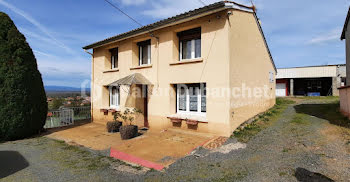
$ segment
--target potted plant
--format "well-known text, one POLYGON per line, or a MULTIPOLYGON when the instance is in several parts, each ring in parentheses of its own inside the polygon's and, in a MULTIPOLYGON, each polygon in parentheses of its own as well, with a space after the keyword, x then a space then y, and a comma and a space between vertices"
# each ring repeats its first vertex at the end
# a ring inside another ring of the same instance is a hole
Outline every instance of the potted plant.
POLYGON ((122 139, 124 140, 133 138, 137 136, 138 134, 138 127, 137 125, 133 125, 132 123, 136 118, 139 115, 137 114, 141 114, 143 112, 139 109, 135 108, 132 110, 131 110, 127 108, 121 117, 124 121, 124 125, 120 127, 120 134, 122 139))
POLYGON ((198 125, 198 121, 197 120, 187 119, 186 120, 186 124, 194 126, 197 126, 198 125))
POLYGON ((111 121, 107 122, 107 131, 110 133, 118 132, 119 131, 121 126, 122 126, 122 122, 121 122, 117 119, 122 117, 123 116, 119 113, 121 112, 115 112, 114 114, 113 112, 114 121, 111 121))

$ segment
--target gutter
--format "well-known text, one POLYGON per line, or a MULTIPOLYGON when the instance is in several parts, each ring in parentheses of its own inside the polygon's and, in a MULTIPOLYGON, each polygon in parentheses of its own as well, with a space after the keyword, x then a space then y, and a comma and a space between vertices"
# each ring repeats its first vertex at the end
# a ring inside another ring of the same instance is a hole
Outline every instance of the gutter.
POLYGON ((101 47, 110 44, 121 41, 141 35, 142 35, 148 32, 152 32, 161 29, 179 24, 193 20, 202 17, 222 11, 228 9, 234 9, 249 12, 254 13, 254 7, 250 7, 243 5, 230 1, 222 1, 217 4, 213 3, 215 4, 210 5, 197 9, 197 11, 199 11, 204 8, 211 8, 211 10, 200 12, 196 15, 191 16, 187 14, 193 13, 194 10, 166 19, 139 28, 108 38, 83 47, 84 50, 92 49, 101 47), (166 21, 172 18, 180 18, 180 20, 174 20, 174 22, 170 23, 166 23, 157 27, 153 28, 150 27, 155 26, 157 26, 153 24, 158 24, 164 23, 161 21, 166 21), (133 34, 133 31, 140 31, 141 29, 145 29, 138 33, 133 34), (123 34, 130 34, 132 35, 127 35, 123 38, 123 34), (110 43, 108 39, 115 39, 116 37, 116 40, 111 40, 110 43), (117 36, 121 36, 122 38, 118 39, 117 36), (181 16, 186 16, 182 18, 181 20, 181 16), (106 43, 102 42, 106 41, 106 43), (149 28, 151 29, 146 29, 149 28))
POLYGON ((218 9, 214 11, 210 11, 206 13, 199 15, 194 16, 187 19, 182 20, 172 23, 168 24, 155 28, 148 30, 148 31, 146 30, 139 33, 124 37, 124 38, 119 39, 103 44, 96 46, 91 47, 91 48, 87 46, 82 48, 85 50, 92 49, 93 49, 105 46, 113 43, 118 42, 135 37, 142 35, 148 32, 153 32, 158 30, 161 29, 172 26, 196 19, 204 16, 218 12, 223 10, 227 8, 224 7, 219 9, 218 9))

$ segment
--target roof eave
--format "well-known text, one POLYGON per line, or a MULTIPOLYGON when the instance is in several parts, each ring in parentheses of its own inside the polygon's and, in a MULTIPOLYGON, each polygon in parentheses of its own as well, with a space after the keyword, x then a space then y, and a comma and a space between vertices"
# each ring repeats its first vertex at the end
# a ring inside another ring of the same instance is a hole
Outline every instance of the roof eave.
POLYGON ((82 48, 86 50, 100 47, 113 43, 121 41, 138 36, 144 34, 148 32, 153 32, 160 29, 172 26, 186 22, 190 21, 194 19, 201 18, 201 17, 221 11, 226 9, 228 8, 223 7, 222 8, 210 11, 207 12, 202 14, 186 18, 178 21, 161 26, 148 30, 141 31, 141 32, 120 38, 121 39, 116 38, 116 40, 108 41, 106 43, 98 44, 101 42, 97 42, 82 48))
POLYGON ((343 30, 342 34, 340 39, 343 40, 345 39, 345 31, 343 30))
POLYGON ((220 1, 222 2, 215 3, 211 5, 187 12, 173 17, 169 18, 168 23, 167 21, 166 23, 167 19, 159 21, 149 25, 120 34, 94 43, 83 47, 84 51, 85 50, 101 47, 106 45, 109 44, 127 39, 144 34, 148 32, 152 32, 163 28, 175 25, 189 21, 221 11, 225 10, 226 9, 236 9, 244 11, 253 12, 254 12, 252 7, 245 6, 234 2, 226 1, 220 1), (193 14, 193 11, 200 11, 195 13, 198 13, 193 15, 191 16, 187 16, 192 12, 193 14), (175 18, 180 18, 177 20, 173 20, 175 22, 171 22, 170 18, 171 19, 177 19, 175 18), (156 25, 157 23, 160 24, 164 24, 162 25, 156 25), (141 32, 136 32, 139 31, 141 32))
POLYGON ((344 25, 340 39, 343 40, 347 37, 345 35, 346 33, 350 17, 350 6, 349 8, 346 19, 344 25))

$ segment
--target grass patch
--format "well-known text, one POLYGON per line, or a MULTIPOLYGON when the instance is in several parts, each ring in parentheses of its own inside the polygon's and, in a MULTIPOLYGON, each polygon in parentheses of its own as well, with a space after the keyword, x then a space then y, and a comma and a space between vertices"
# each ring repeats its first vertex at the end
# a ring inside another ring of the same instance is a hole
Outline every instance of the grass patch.
POLYGON ((295 108, 296 112, 302 114, 310 115, 319 118, 324 119, 328 121, 332 124, 347 128, 350 128, 350 121, 347 117, 343 116, 340 112, 339 105, 339 100, 335 100, 337 101, 331 101, 326 103, 320 104, 306 104, 296 105, 295 108))
POLYGON ((212 180, 215 181, 237 181, 241 180, 247 176, 248 176, 248 171, 245 169, 238 169, 237 171, 233 171, 229 169, 223 170, 223 174, 222 172, 221 178, 212 180))
POLYGON ((64 141, 54 140, 45 138, 46 142, 43 146, 52 150, 49 155, 45 156, 50 160, 53 160, 58 162, 62 166, 68 170, 74 170, 79 171, 83 170, 92 171, 99 170, 104 170, 112 165, 123 165, 131 167, 139 170, 143 169, 143 167, 130 165, 124 162, 114 158, 106 156, 101 155, 83 147, 66 144, 64 141))
POLYGON ((333 100, 337 100, 340 98, 337 96, 305 96, 299 97, 300 96, 294 98, 299 98, 305 100, 328 100, 326 101, 333 100))
POLYGON ((279 176, 285 176, 289 174, 285 172, 279 172, 279 176))
POLYGON ((298 113, 296 114, 295 114, 293 118, 290 122, 296 124, 306 125, 310 124, 309 119, 308 121, 307 115, 298 113))
POLYGON ((254 136, 262 130, 266 128, 279 118, 280 114, 285 110, 288 105, 295 103, 294 101, 283 98, 278 98, 277 97, 275 106, 270 109, 267 111, 259 115, 252 123, 245 126, 244 129, 237 129, 233 134, 231 137, 235 137, 238 141, 246 143, 247 142, 254 136))
POLYGON ((290 149, 289 148, 285 148, 281 151, 284 153, 286 153, 290 151, 290 149))

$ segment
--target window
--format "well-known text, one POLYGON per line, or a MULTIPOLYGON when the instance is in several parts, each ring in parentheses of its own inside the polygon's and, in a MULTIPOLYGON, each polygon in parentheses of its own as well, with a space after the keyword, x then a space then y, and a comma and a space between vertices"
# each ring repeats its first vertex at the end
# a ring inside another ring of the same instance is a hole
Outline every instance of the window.
POLYGON ((180 42, 179 43, 180 48, 179 46, 180 54, 179 52, 180 57, 180 61, 184 59, 192 59, 201 57, 201 28, 194 28, 196 29, 192 29, 177 33, 180 42))
POLYGON ((119 68, 118 67, 118 48, 115 48, 110 50, 111 54, 111 69, 119 68))
POLYGON ((140 66, 143 65, 151 64, 151 40, 145 40, 147 41, 139 42, 137 44, 139 48, 139 64, 140 66))
POLYGON ((346 84, 346 77, 341 77, 341 85, 339 86, 345 86, 346 84))
POLYGON ((114 86, 109 88, 110 102, 110 107, 113 108, 118 108, 120 104, 120 96, 119 87, 116 87, 114 86))
POLYGON ((178 84, 177 87, 177 113, 188 114, 194 114, 205 115, 206 111, 206 85, 205 83, 202 83, 198 84, 178 84))

